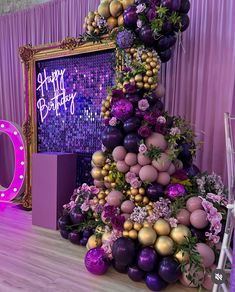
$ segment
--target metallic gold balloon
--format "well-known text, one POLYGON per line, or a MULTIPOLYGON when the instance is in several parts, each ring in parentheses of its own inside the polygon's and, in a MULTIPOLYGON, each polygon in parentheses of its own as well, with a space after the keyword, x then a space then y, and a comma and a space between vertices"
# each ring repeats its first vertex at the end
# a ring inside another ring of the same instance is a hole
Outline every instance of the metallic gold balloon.
POLYGON ((94 167, 91 172, 92 177, 97 180, 101 180, 103 177, 101 171, 101 169, 97 167, 94 167))
POLYGON ((189 228, 182 224, 179 224, 177 227, 173 228, 170 234, 170 237, 178 244, 183 244, 186 240, 186 236, 187 238, 190 234, 190 232, 189 228))
POLYGON ((139 231, 138 235, 138 239, 140 243, 144 246, 149 246, 153 245, 156 240, 157 236, 156 232, 150 227, 144 227, 139 231))
POLYGON ((110 4, 109 8, 110 10, 111 15, 116 18, 117 17, 122 14, 123 8, 122 3, 118 0, 113 0, 110 4))
POLYGON ((103 167, 105 165, 106 159, 106 158, 103 152, 101 151, 96 151, 92 156, 92 160, 97 167, 103 167))
POLYGON ((139 188, 138 192, 139 190, 139 194, 144 195, 145 193, 145 189, 143 188, 139 188))
POLYGON ((143 197, 139 194, 138 193, 135 197, 135 201, 137 202, 141 202, 143 199, 143 197))
POLYGON ((189 261, 189 256, 187 252, 183 252, 182 250, 178 252, 173 256, 181 263, 184 263, 189 261))
POLYGON ((107 25, 110 30, 111 30, 117 26, 118 26, 118 21, 115 17, 111 16, 107 19, 107 25))
POLYGON ((156 231, 158 235, 169 235, 169 234, 171 230, 169 223, 166 220, 162 219, 158 219, 155 223, 153 227, 155 231, 156 231))
POLYGON ((136 188, 132 189, 131 190, 131 194, 133 195, 137 195, 138 193, 138 189, 134 189, 136 188))
POLYGON ((96 237, 97 236, 93 235, 89 237, 87 244, 87 246, 86 246, 88 250, 92 249, 93 248, 98 247, 102 245, 102 243, 101 239, 96 238, 96 237))
POLYGON ((123 226, 125 230, 130 231, 133 227, 133 223, 131 221, 127 220, 128 221, 125 221, 123 226))
POLYGON ((123 234, 124 237, 129 237, 129 231, 125 230, 124 230, 122 234, 123 234))
POLYGON ((137 231, 140 231, 142 227, 142 224, 135 222, 133 227, 135 227, 133 228, 137 231))
POLYGON ((106 2, 102 2, 98 7, 98 13, 106 19, 107 18, 110 16, 109 2, 107 0, 106 2))
POLYGON ((155 250, 161 255, 163 256, 172 255, 174 250, 174 243, 172 239, 170 237, 166 236, 159 236, 154 245, 155 250))
POLYGON ((138 235, 137 231, 133 229, 129 231, 129 237, 132 239, 137 239, 138 235))
POLYGON ((118 18, 118 26, 123 26, 124 24, 123 15, 121 14, 118 18))
POLYGON ((123 0, 121 1, 122 3, 124 11, 127 7, 128 7, 134 4, 135 2, 135 0, 123 0))

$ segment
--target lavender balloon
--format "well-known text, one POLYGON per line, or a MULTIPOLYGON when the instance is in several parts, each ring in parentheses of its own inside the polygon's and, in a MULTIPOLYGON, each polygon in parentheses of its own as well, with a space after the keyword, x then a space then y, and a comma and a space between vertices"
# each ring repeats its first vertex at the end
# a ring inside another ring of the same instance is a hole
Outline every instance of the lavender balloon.
POLYGON ((173 200, 179 197, 185 196, 186 192, 184 185, 180 184, 176 183, 178 184, 172 184, 168 185, 166 192, 167 195, 169 199, 173 200))
POLYGON ((120 120, 124 122, 125 121, 132 116, 133 112, 133 107, 132 103, 128 100, 123 98, 119 100, 113 104, 111 112, 113 116, 120 120))
POLYGON ((106 273, 109 267, 109 261, 105 254, 104 250, 101 248, 94 248, 90 250, 86 253, 86 255, 84 261, 86 267, 89 272, 96 275, 102 275, 106 273))

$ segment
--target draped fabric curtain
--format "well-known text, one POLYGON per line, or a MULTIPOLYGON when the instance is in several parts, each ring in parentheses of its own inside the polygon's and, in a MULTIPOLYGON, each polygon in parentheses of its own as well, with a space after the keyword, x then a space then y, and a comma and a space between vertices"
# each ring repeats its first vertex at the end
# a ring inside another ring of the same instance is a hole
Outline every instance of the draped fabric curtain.
MULTIPOLYGON (((195 163, 203 170, 214 171, 225 176, 226 167, 223 119, 223 113, 226 111, 235 113, 235 103, 233 99, 235 88, 235 35, 233 31, 235 24, 235 0, 191 0, 190 18, 191 22, 189 29, 183 33, 182 38, 174 50, 174 55, 171 61, 162 67, 161 76, 162 81, 166 88, 165 107, 171 114, 183 116, 193 124, 200 140, 204 141, 195 163)), ((57 0, 15 13, 0 17, 0 119, 6 119, 17 123, 21 125, 24 119, 24 99, 22 70, 18 54, 18 47, 30 43, 34 46, 61 40, 67 36, 78 36, 82 31, 83 21, 89 10, 95 10, 98 6, 100 0, 57 0)), ((9 152, 9 141, 0 137, 0 184, 7 184, 13 172, 13 159, 9 152)))

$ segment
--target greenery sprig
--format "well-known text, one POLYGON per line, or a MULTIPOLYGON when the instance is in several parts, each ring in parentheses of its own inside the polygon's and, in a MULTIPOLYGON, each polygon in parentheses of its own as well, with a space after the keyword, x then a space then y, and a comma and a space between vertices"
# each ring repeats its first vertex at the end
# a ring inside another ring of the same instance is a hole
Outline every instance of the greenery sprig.
POLYGON ((150 149, 146 152, 146 156, 147 156, 152 160, 156 160, 160 158, 162 153, 163 153, 162 149, 158 147, 156 147, 152 145, 150 145, 150 149))

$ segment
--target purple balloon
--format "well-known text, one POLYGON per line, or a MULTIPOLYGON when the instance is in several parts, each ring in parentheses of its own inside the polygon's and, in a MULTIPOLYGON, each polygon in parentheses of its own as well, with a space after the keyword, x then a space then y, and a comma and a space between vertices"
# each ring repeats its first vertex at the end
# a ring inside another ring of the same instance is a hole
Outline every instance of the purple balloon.
POLYGON ((187 173, 187 174, 189 177, 193 177, 200 173, 200 172, 199 168, 195 165, 194 164, 190 166, 185 169, 187 173))
POLYGON ((161 3, 164 6, 173 11, 178 11, 180 8, 181 4, 181 0, 162 0, 161 3))
POLYGON ((166 49, 168 50, 159 52, 159 56, 161 61, 163 62, 161 63, 165 63, 170 60, 171 56, 171 49, 166 49))
POLYGON ((106 273, 109 267, 109 261, 105 254, 104 250, 101 248, 93 248, 87 252, 84 260, 85 264, 86 267, 89 272, 96 275, 102 275, 106 273))
POLYGON ((190 229, 191 232, 193 237, 196 237, 199 241, 200 242, 204 242, 206 241, 205 232, 208 231, 208 227, 204 228, 205 229, 200 229, 200 230, 196 228, 191 226, 190 229))
POLYGON ((138 20, 138 16, 136 12, 136 6, 130 6, 124 11, 123 16, 124 26, 127 28, 132 28, 132 29, 136 28, 137 20, 138 20))
POLYGON ((182 32, 186 30, 189 26, 190 22, 189 16, 186 14, 182 14, 181 17, 181 24, 180 31, 182 32))
POLYGON ((73 207, 70 213, 70 218, 73 224, 78 224, 84 221, 85 217, 81 212, 81 211, 78 207, 74 206, 76 207, 73 207))
POLYGON ((85 237, 89 238, 94 232, 90 229, 87 229, 83 231, 83 237, 85 237))
POLYGON ((70 232, 66 230, 62 230, 61 228, 60 232, 61 236, 65 239, 69 239, 68 238, 70 232))
POLYGON ((167 50, 170 46, 170 39, 168 38, 169 37, 163 36, 159 38, 157 42, 156 49, 159 52, 167 50))
POLYGON ((136 117, 132 117, 130 118, 124 122, 123 128, 126 133, 130 133, 131 132, 137 131, 141 124, 140 119, 139 119, 136 117))
POLYGON ((123 264, 116 261, 113 262, 113 267, 116 268, 114 269, 120 273, 126 273, 128 269, 128 266, 127 265, 123 265, 123 264))
POLYGON ((184 186, 184 185, 177 183, 173 184, 169 184, 166 190, 166 193, 169 199, 174 200, 185 195, 186 195, 186 190, 184 186))
POLYGON ((150 26, 151 25, 145 25, 140 29, 139 36, 140 38, 146 46, 152 46, 155 42, 155 41, 152 30, 150 26))
POLYGON ((161 197, 164 196, 164 189, 162 185, 158 184, 151 184, 153 185, 149 185, 146 190, 146 194, 150 200, 150 201, 155 202, 161 197))
POLYGON ((67 229, 65 228, 69 225, 73 225, 72 224, 69 213, 68 214, 61 216, 58 220, 58 225, 59 229, 67 229))
POLYGON ((123 98, 117 101, 113 104, 111 112, 113 116, 120 120, 124 122, 126 120, 132 116, 133 112, 133 107, 132 103, 128 100, 123 98))
POLYGON ((85 246, 86 246, 87 243, 89 238, 87 237, 83 237, 80 241, 80 245, 85 246))
POLYGON ((145 273, 136 266, 130 266, 128 269, 128 274, 129 278, 133 280, 134 281, 139 282, 143 280, 145 275, 145 273))
POLYGON ((181 4, 179 12, 182 13, 186 13, 184 14, 188 13, 189 9, 190 11, 190 4, 189 0, 181 0, 181 4))
POLYGON ((121 264, 119 265, 125 266, 130 265, 133 261, 135 257, 136 253, 136 249, 135 244, 133 240, 129 238, 121 237, 122 238, 118 238, 114 243, 112 247, 112 254, 116 264, 121 264))
POLYGON ((101 137, 103 145, 107 148, 111 150, 112 150, 117 146, 122 145, 123 137, 122 133, 118 128, 110 126, 106 127, 102 133, 102 137, 101 137))
POLYGON ((156 273, 151 273, 146 276, 146 284, 149 289, 153 291, 159 291, 165 289, 167 287, 167 283, 156 273))
POLYGON ((160 262, 158 271, 159 275, 162 279, 168 283, 175 283, 180 277, 182 273, 181 274, 181 269, 179 264, 174 258, 170 257, 164 257, 160 262))
POLYGON ((153 270, 157 263, 157 254, 153 248, 149 247, 144 247, 140 252, 138 256, 138 267, 142 270, 147 272, 151 272, 153 270))
POLYGON ((73 232, 70 232, 68 238, 71 243, 76 244, 80 244, 80 241, 81 237, 79 233, 80 232, 75 231, 71 231, 73 232))
POLYGON ((165 21, 167 22, 164 22, 162 26, 162 31, 160 32, 164 35, 168 35, 171 34, 173 30, 173 26, 171 22, 169 21, 165 21))
POLYGON ((124 139, 124 146, 128 152, 138 153, 139 152, 138 148, 139 150, 139 145, 141 140, 139 136, 136 134, 132 133, 127 135, 126 136, 124 139))
POLYGON ((130 94, 126 95, 126 96, 131 103, 135 105, 137 105, 137 104, 140 99, 138 94, 130 94))

